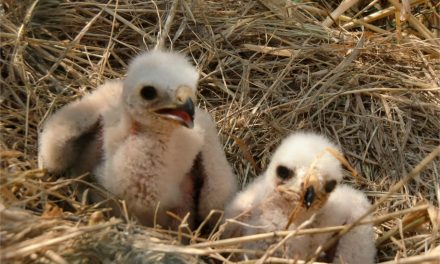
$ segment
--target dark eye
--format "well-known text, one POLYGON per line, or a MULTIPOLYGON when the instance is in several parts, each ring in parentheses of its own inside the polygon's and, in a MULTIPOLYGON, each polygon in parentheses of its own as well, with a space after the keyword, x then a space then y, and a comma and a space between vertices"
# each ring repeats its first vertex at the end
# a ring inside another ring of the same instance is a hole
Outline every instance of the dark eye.
POLYGON ((331 181, 327 181, 324 187, 325 191, 328 193, 332 192, 335 188, 337 183, 336 180, 329 180, 331 181))
POLYGON ((294 171, 284 166, 281 165, 276 168, 276 173, 279 178, 283 180, 287 180, 294 176, 294 171))
POLYGON ((157 93, 156 89, 152 86, 146 85, 141 88, 140 93, 143 99, 148 100, 152 100, 156 98, 157 97, 157 93))

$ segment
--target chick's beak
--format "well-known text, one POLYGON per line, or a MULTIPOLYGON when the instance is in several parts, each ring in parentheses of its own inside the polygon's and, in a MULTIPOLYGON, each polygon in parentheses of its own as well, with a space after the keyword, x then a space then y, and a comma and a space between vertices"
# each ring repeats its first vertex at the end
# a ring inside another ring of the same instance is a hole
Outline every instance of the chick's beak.
POLYGON ((313 208, 317 209, 323 207, 326 202, 328 198, 331 193, 335 188, 337 184, 337 180, 330 180, 322 184, 318 181, 313 181, 312 177, 312 182, 308 182, 304 188, 303 196, 302 197, 303 201, 303 205, 308 209, 313 208))
POLYGON ((315 190, 313 186, 309 186, 306 190, 305 194, 304 195, 304 199, 303 201, 306 208, 309 209, 313 203, 315 199, 316 195, 316 194, 315 190))
POLYGON ((180 109, 180 111, 185 114, 181 116, 182 120, 184 125, 189 128, 193 128, 194 124, 194 122, 195 108, 194 103, 191 98, 189 98, 182 104, 178 105, 176 109, 179 111, 180 109))
POLYGON ((193 101, 189 96, 183 103, 179 103, 174 105, 170 107, 163 108, 156 111, 156 113, 160 114, 160 115, 165 117, 176 121, 188 128, 192 128, 194 127, 194 123, 195 107, 193 101))

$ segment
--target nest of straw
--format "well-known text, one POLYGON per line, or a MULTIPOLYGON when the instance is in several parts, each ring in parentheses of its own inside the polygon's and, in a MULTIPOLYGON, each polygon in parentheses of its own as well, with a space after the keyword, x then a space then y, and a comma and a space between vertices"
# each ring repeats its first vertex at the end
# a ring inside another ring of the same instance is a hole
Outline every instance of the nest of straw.
MULTIPOLYGON (((429 0, 393 1, 344 1, 344 9, 335 1, 161 1, 121 1, 5 0, 0 5, 1 136, 0 147, 1 166, 0 259, 9 263, 46 262, 190 263, 219 261, 228 262, 231 252, 240 252, 242 242, 251 239, 264 239, 275 234, 264 234, 254 237, 218 240, 218 233, 202 239, 196 234, 190 236, 190 245, 181 245, 182 232, 142 227, 131 221, 128 215, 123 219, 111 218, 105 206, 84 203, 85 192, 96 188, 82 176, 56 178, 37 168, 36 160, 38 131, 47 116, 69 102, 79 98, 108 79, 123 78, 130 57, 156 44, 159 33, 164 33, 165 21, 172 15, 164 42, 167 47, 187 53, 200 71, 199 105, 209 111, 216 121, 228 159, 233 166, 242 186, 266 168, 271 153, 283 137, 292 131, 311 130, 323 133, 339 144, 349 162, 360 176, 357 180, 348 173, 345 181, 366 193, 374 205, 373 219, 377 236, 378 262, 418 263, 424 261, 440 261, 439 214, 440 76, 439 2, 429 0)), ((272 258, 265 261, 284 263, 289 260, 272 258)), ((288 231, 281 231, 274 236, 285 237, 288 231)))

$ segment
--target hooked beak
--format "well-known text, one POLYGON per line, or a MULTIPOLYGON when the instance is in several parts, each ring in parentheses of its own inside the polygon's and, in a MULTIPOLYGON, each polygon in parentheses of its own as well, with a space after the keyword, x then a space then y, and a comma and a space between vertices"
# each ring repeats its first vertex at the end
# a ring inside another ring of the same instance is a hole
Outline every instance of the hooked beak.
POLYGON ((316 203, 318 207, 324 202, 325 202, 330 194, 335 188, 337 184, 337 180, 330 180, 326 182, 322 188, 320 184, 318 185, 311 185, 306 188, 303 198, 303 203, 307 210, 308 209, 315 203, 316 203))
POLYGON ((316 194, 315 190, 313 186, 309 186, 306 190, 304 197, 304 198, 303 202, 306 208, 309 209, 314 201, 316 196, 316 194))
POLYGON ((194 123, 195 107, 193 102, 191 98, 189 97, 188 97, 185 102, 168 107, 162 108, 155 111, 158 114, 166 118, 177 121, 178 122, 188 128, 192 128, 194 127, 194 123))

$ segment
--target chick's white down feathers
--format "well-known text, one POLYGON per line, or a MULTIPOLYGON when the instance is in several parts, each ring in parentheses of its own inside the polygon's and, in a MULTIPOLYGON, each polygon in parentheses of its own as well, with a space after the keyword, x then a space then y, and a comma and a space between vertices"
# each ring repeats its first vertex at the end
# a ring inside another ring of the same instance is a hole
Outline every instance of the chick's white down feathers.
POLYGON ((39 147, 39 164, 53 173, 64 173, 69 171, 77 175, 89 171, 93 173, 96 181, 113 194, 126 201, 129 212, 142 223, 152 226, 155 218, 161 226, 176 227, 176 221, 167 216, 166 211, 170 210, 182 218, 187 212, 191 212, 190 225, 195 223, 195 217, 202 219, 213 209, 221 209, 236 191, 236 179, 226 159, 217 135, 215 124, 208 113, 194 106, 198 77, 197 71, 184 56, 174 52, 152 51, 137 56, 129 65, 127 76, 124 80, 108 81, 93 92, 85 96, 80 100, 65 106, 48 119, 40 136, 39 147))
MULTIPOLYGON (((285 230, 292 212, 297 206, 301 209, 289 227, 289 230, 295 230, 303 224, 307 224, 307 228, 332 226, 348 224, 353 222, 370 208, 370 204, 363 193, 345 185, 338 185, 343 175, 341 164, 327 149, 339 150, 340 149, 326 138, 317 134, 299 132, 285 138, 275 152, 266 171, 258 177, 236 196, 226 209, 226 218, 234 218, 245 225, 238 225, 234 223, 227 223, 226 235, 250 235, 281 230, 285 230), (305 196, 300 195, 307 187, 308 181, 312 176, 317 182, 314 186, 315 199, 309 209, 304 203, 305 196), (322 204, 317 200, 321 196, 322 204)), ((356 227, 341 238, 334 248, 335 252, 326 252, 320 256, 323 260, 338 263, 342 261, 349 263, 374 263, 375 252, 373 230, 371 225, 361 225, 356 227)), ((275 254, 302 259, 312 256, 318 247, 325 244, 334 234, 330 233, 315 235, 307 235, 294 237, 288 240, 285 247, 281 247, 275 254)), ((250 249, 264 251, 272 244, 280 240, 270 239, 249 243, 245 246, 250 249)))
POLYGON ((311 133, 298 132, 286 137, 281 143, 274 153, 266 171, 247 186, 243 191, 239 192, 232 202, 226 207, 226 216, 233 217, 240 213, 248 210, 263 200, 269 193, 273 192, 280 180, 277 175, 277 167, 283 166, 295 172, 295 176, 288 183, 293 188, 299 189, 302 182, 310 167, 319 155, 322 155, 319 160, 315 165, 316 170, 318 171, 317 176, 322 179, 325 176, 327 180, 333 179, 338 182, 342 180, 342 169, 339 161, 326 150, 328 148, 339 150, 339 148, 324 137, 317 134, 311 133), (319 173, 325 171, 325 174, 319 173))

